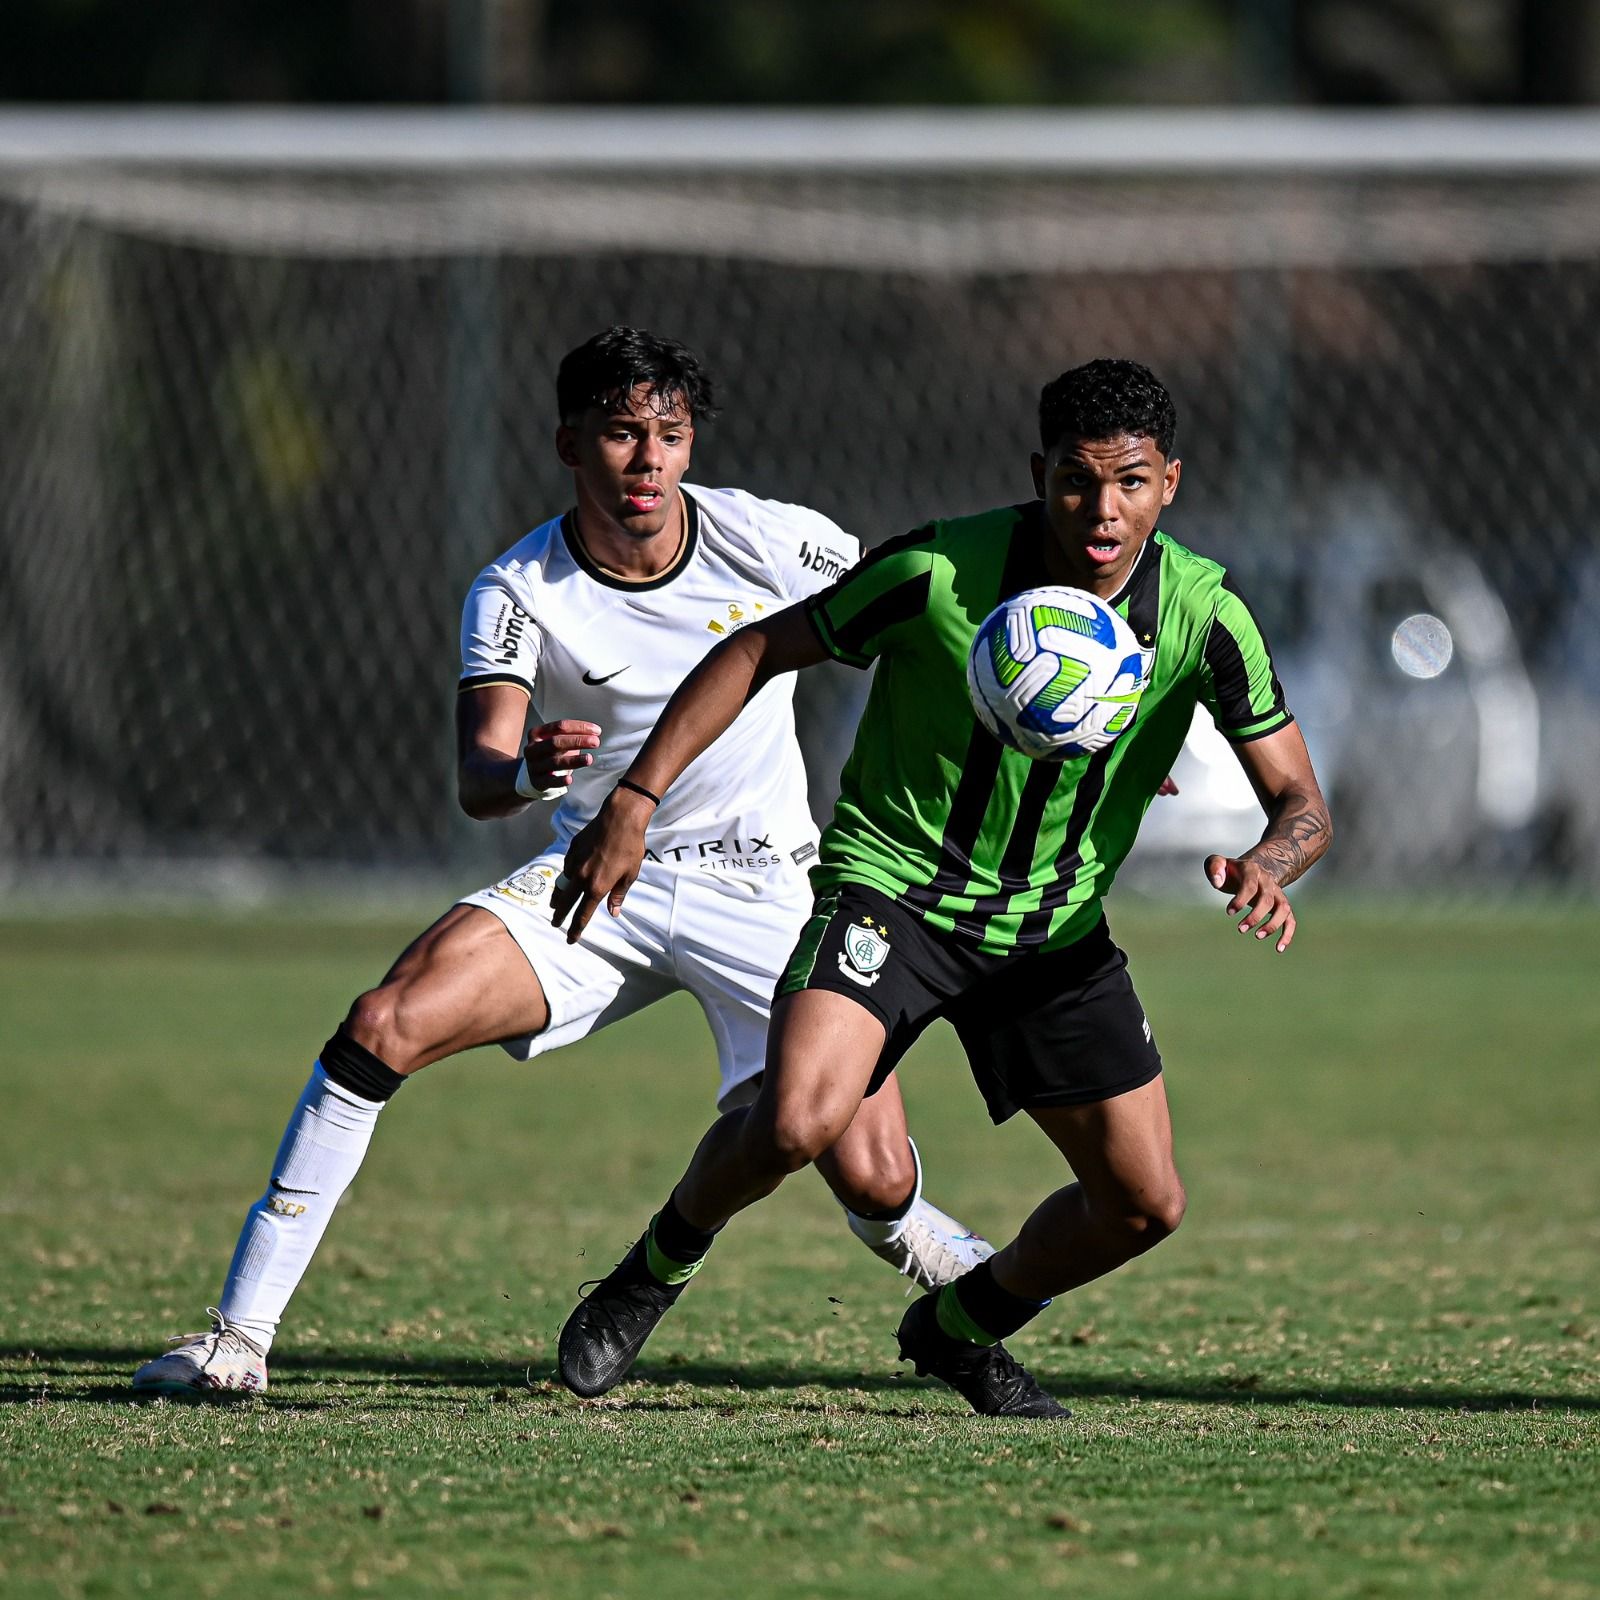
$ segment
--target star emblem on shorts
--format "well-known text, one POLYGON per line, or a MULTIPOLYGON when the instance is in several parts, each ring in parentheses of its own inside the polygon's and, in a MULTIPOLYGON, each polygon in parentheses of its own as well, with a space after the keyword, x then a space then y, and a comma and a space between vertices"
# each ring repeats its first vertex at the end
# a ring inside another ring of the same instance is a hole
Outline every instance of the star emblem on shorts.
POLYGON ((888 928, 867 915, 846 930, 843 941, 844 949, 837 955, 837 965, 846 978, 863 987, 871 987, 879 981, 881 970, 890 953, 890 945, 887 939, 888 928))

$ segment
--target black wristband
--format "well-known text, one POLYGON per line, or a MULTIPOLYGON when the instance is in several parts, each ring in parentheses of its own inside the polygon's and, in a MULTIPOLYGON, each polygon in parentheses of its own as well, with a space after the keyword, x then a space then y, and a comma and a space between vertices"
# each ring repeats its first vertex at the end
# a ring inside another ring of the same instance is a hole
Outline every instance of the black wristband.
POLYGON ((648 799, 658 808, 661 803, 661 797, 626 777, 621 777, 614 787, 628 790, 648 799))

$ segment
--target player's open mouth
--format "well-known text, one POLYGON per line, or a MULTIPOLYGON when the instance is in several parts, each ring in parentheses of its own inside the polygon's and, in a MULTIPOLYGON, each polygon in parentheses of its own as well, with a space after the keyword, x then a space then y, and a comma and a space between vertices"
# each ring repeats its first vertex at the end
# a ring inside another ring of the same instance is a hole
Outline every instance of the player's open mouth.
POLYGON ((664 497, 660 488, 652 484, 631 490, 626 497, 627 502, 635 511, 646 512, 659 508, 664 497))
POLYGON ((1101 564, 1107 564, 1115 560, 1119 554, 1121 548, 1119 542, 1108 540, 1087 542, 1085 549, 1091 560, 1101 564))

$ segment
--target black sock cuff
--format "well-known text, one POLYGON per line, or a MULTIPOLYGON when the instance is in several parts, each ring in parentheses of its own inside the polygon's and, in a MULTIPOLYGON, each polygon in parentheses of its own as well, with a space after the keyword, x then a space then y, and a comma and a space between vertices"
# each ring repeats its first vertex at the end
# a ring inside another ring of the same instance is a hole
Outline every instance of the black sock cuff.
POLYGON ((373 1053, 341 1032, 336 1032, 323 1047, 319 1057, 323 1069, 330 1080, 365 1100, 386 1103, 406 1081, 405 1076, 396 1072, 373 1053))
POLYGON ((676 1205, 674 1197, 670 1197, 652 1224, 651 1235, 658 1250, 672 1260, 687 1264, 699 1261, 706 1255, 720 1229, 703 1230, 696 1227, 683 1217, 676 1205))
POLYGON ((904 1201, 897 1206, 882 1210, 867 1211, 850 1208, 852 1214, 864 1221, 883 1223, 898 1222, 907 1216, 918 1196, 918 1187, 914 1182, 904 1201))
POLYGON ((954 1282, 953 1288, 962 1309, 974 1324, 997 1339, 1003 1340, 1018 1331, 1040 1313, 1050 1302, 1024 1299, 1005 1289, 994 1278, 989 1260, 984 1261, 954 1282))

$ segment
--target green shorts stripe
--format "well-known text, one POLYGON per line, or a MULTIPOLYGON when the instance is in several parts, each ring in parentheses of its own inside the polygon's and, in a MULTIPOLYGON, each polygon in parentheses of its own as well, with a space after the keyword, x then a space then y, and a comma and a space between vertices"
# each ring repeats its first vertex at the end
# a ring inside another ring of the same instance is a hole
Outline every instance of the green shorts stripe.
POLYGON ((828 892, 816 898, 812 915, 804 925, 791 958, 776 988, 775 998, 798 992, 806 987, 813 972, 820 947, 838 903, 838 892, 828 892))

